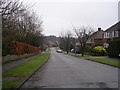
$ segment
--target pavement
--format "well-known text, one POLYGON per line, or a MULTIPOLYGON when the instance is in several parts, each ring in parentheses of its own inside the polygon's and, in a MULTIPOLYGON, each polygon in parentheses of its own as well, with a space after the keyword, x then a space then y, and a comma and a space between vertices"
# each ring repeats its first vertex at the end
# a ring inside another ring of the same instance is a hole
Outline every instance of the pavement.
POLYGON ((27 61, 37 57, 39 56, 39 54, 34 56, 33 56, 23 59, 9 62, 2 65, 2 72, 5 72, 12 68, 21 64, 27 61))
MULTIPOLYGON (((111 58, 107 56, 95 56, 85 55, 89 57, 82 57, 85 58, 99 58, 107 60, 115 61, 119 61, 120 63, 120 58, 111 58)), ((81 54, 77 54, 75 55, 80 55, 81 57, 81 54)), ((70 54, 75 54, 73 53, 72 53, 70 54)))
POLYGON ((41 88, 102 88, 103 90, 107 90, 104 88, 118 88, 118 68, 103 64, 87 60, 86 60, 83 58, 78 58, 71 56, 60 53, 57 53, 54 48, 52 48, 50 57, 48 61, 42 68, 38 69, 38 70, 21 88, 41 88))
POLYGON ((107 56, 89 56, 92 58, 99 58, 107 60, 116 61, 120 62, 120 58, 110 58, 107 56))

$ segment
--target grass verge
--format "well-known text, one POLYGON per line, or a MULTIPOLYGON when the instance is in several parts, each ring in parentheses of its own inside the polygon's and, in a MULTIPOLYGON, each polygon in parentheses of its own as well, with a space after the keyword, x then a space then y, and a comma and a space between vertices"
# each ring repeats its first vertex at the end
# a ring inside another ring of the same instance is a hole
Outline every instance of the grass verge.
POLYGON ((22 83, 22 79, 20 78, 25 78, 32 74, 36 69, 37 71, 37 67, 38 69, 42 64, 46 63, 45 62, 48 58, 50 53, 46 52, 48 53, 44 53, 36 58, 33 59, 25 62, 25 63, 19 65, 13 68, 8 71, 3 73, 3 79, 8 78, 9 78, 8 80, 3 80, 3 86, 2 84, 3 88, 14 88, 12 87, 16 88, 22 83), (12 80, 10 79, 12 77, 13 78, 17 78, 17 80, 12 80))
MULTIPOLYGON (((113 66, 118 67, 120 68, 120 62, 116 61, 107 60, 99 58, 87 58, 87 60, 95 61, 101 63, 113 66)), ((63 54, 70 55, 76 57, 87 57, 89 56, 84 56, 76 55, 69 53, 68 54, 64 52, 63 53, 63 54)))
POLYGON ((98 62, 110 65, 117 67, 120 67, 120 62, 116 61, 107 60, 99 58, 87 58, 87 60, 95 61, 98 62))
POLYGON ((16 88, 19 84, 20 86, 20 81, 16 80, 11 81, 5 80, 3 82, 2 88, 3 86, 3 90, 5 88, 16 88))
POLYGON ((76 57, 88 57, 86 56, 82 56, 69 53, 68 54, 64 52, 62 53, 64 54, 76 57))

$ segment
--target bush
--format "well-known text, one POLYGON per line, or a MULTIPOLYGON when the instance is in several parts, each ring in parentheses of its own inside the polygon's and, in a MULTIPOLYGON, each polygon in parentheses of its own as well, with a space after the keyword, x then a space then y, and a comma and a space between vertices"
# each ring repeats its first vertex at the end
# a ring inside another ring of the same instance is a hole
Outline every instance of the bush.
POLYGON ((9 54, 10 52, 9 48, 7 47, 9 47, 9 43, 7 43, 3 42, 2 45, 2 56, 5 56, 9 54))
POLYGON ((95 46, 97 47, 92 47, 90 50, 92 55, 98 56, 102 56, 106 55, 106 49, 102 46, 95 46))
POLYGON ((119 55, 120 53, 120 40, 113 40, 115 41, 110 41, 108 42, 109 46, 107 50, 108 52, 108 56, 111 57, 120 57, 119 55))
POLYGON ((47 47, 41 47, 41 51, 46 51, 47 47))
POLYGON ((76 54, 80 54, 80 51, 76 51, 76 54))

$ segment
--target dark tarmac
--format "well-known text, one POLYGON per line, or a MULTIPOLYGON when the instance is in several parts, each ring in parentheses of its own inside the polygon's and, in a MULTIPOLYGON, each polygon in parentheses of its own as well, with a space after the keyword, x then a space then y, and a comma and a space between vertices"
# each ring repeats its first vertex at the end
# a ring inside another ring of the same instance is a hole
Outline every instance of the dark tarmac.
POLYGON ((34 74, 21 88, 118 88, 118 68, 113 67, 108 65, 106 65, 99 63, 83 59, 84 58, 78 58, 71 56, 60 53, 57 53, 54 48, 51 48, 51 54, 49 59, 47 63, 34 74))

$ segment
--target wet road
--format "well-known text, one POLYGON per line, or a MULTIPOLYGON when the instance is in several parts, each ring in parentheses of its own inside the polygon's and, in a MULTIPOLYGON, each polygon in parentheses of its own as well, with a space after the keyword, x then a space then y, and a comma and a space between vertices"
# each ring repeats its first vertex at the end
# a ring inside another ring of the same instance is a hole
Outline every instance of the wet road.
POLYGON ((65 55, 61 53, 57 53, 53 47, 51 50, 51 54, 49 59, 47 63, 34 74, 21 88, 118 88, 118 68, 117 68, 110 66, 106 65, 91 61, 86 60, 79 58, 78 58, 71 56, 65 55))

